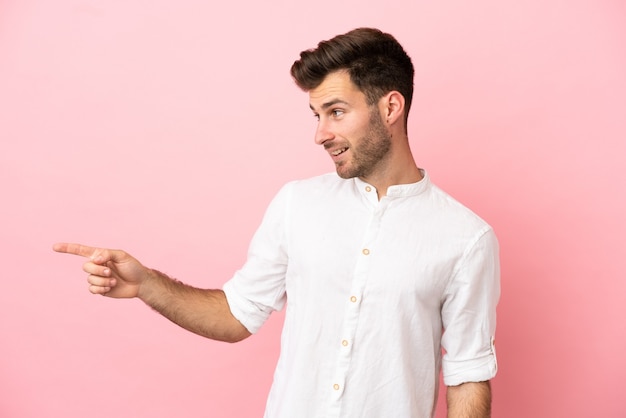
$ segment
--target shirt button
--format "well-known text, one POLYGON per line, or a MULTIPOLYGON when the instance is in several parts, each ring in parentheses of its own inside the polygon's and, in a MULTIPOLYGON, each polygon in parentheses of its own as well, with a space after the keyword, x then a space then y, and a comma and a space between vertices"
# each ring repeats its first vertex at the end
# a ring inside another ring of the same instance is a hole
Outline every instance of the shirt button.
POLYGON ((366 192, 371 192, 372 188, 370 186, 366 186, 365 189, 366 192))
POLYGON ((368 255, 370 254, 370 250, 366 248, 367 249, 363 249, 362 252, 364 255, 368 255))
POLYGON ((333 387, 334 390, 338 390, 340 389, 340 385, 338 384, 334 384, 333 387))
POLYGON ((347 340, 343 340, 341 343, 344 347, 348 346, 348 342, 347 340))
POLYGON ((350 299, 351 302, 355 303, 357 301, 357 297, 355 296, 351 296, 350 299))

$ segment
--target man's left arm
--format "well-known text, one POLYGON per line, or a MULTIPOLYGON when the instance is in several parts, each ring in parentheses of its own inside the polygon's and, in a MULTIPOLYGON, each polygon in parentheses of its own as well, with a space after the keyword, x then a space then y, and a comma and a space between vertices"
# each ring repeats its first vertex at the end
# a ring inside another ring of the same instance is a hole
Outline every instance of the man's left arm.
POLYGON ((447 400, 448 418, 491 418, 491 389, 489 380, 482 382, 469 382, 454 386, 447 386, 447 400))
POLYGON ((490 228, 481 233, 465 252, 446 291, 442 306, 442 316, 444 328, 442 339, 442 346, 445 351, 442 362, 443 375, 447 390, 448 418, 490 418, 491 400, 491 390, 489 381, 496 375, 497 367, 495 344, 496 307, 500 292, 499 279, 500 275, 497 238, 490 228))

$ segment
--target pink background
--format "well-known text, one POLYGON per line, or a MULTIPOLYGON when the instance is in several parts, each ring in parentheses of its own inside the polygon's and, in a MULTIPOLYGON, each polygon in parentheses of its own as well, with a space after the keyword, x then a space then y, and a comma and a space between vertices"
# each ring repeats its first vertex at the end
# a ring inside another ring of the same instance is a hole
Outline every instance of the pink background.
POLYGON ((219 287, 244 260, 248 242, 272 196, 284 182, 333 170, 327 155, 312 142, 315 122, 308 108, 308 97, 294 86, 287 71, 300 50, 356 26, 377 26, 396 35, 413 58, 417 70, 416 95, 410 120, 410 135, 415 155, 436 183, 476 211, 496 228, 501 243, 503 275, 497 342, 500 372, 493 384, 495 417, 625 417, 623 381, 626 377, 626 284, 622 266, 626 257, 626 198, 623 164, 626 153, 626 4, 620 0, 445 1, 367 2, 354 0, 214 2, 183 1, 0 0, 0 267, 0 417, 261 417, 278 352, 281 315, 276 315, 258 335, 234 346, 205 340, 177 328, 136 301, 117 301, 89 295, 79 259, 52 253, 51 243, 62 240, 125 248, 145 263, 200 287, 219 287))

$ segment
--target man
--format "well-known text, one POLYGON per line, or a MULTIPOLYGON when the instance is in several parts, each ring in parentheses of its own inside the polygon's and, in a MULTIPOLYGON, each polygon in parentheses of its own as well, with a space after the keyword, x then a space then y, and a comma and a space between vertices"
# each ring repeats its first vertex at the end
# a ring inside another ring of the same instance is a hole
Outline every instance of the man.
POLYGON ((88 247, 75 244, 55 244, 54 250, 89 257, 84 266, 91 292, 117 298, 137 297, 169 319, 192 332, 214 339, 235 342, 254 334, 274 310, 286 308, 281 352, 267 404, 265 417, 433 417, 441 367, 447 387, 448 417, 489 417, 491 398, 489 381, 497 370, 494 347, 495 309, 499 296, 499 267, 497 241, 490 226, 431 183, 426 172, 417 167, 410 150, 407 133, 407 118, 413 92, 414 69, 409 56, 392 36, 373 29, 361 28, 320 43, 316 49, 303 52, 290 71, 296 82, 309 96, 311 109, 319 122, 314 140, 329 153, 337 172, 287 184, 275 197, 251 243, 247 262, 221 290, 195 289, 148 268, 123 251, 88 247))

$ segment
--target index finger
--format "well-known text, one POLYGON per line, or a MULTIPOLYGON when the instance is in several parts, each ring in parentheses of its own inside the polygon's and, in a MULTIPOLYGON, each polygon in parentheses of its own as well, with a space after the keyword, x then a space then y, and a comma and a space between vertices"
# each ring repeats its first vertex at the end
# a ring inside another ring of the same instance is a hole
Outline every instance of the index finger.
POLYGON ((93 256, 97 250, 97 248, 83 245, 74 243, 55 243, 53 246, 53 250, 56 252, 77 255, 90 258, 93 258, 93 256))

